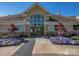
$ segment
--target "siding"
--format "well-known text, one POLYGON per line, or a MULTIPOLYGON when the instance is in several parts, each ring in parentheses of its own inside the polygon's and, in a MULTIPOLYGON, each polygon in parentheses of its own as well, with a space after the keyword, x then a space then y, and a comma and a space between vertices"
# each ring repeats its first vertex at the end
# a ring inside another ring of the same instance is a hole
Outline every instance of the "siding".
MULTIPOLYGON (((14 22, 16 23, 12 23, 14 24, 18 27, 18 31, 16 32, 25 32, 26 30, 26 24, 22 22, 14 22)), ((11 25, 9 23, 5 23, 1 24, 0 22, 0 32, 8 32, 8 25, 11 25)))
MULTIPOLYGON (((49 21, 44 23, 47 25, 48 25, 48 31, 50 32, 55 31, 55 26, 57 23, 58 22, 49 21)), ((73 23, 61 22, 64 24, 64 28, 65 27, 67 31, 73 31, 73 23)))
POLYGON ((66 30, 69 31, 73 31, 73 25, 65 25, 66 30))
POLYGON ((17 25, 18 29, 17 33, 18 32, 25 32, 26 30, 26 26, 24 25, 17 25))
POLYGON ((46 24, 44 25, 48 25, 48 32, 56 31, 55 30, 55 26, 57 23, 58 22, 49 21, 44 23, 46 24))
POLYGON ((0 25, 0 32, 8 32, 8 26, 6 25, 0 25))

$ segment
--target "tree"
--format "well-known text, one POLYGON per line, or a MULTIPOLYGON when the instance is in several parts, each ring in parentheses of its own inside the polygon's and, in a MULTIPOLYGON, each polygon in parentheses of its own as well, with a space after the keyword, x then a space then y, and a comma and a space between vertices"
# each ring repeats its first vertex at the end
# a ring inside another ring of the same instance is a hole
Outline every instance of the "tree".
POLYGON ((64 26, 63 23, 59 22, 61 21, 56 21, 59 23, 56 25, 57 34, 60 36, 64 36, 65 35, 67 31, 64 26))

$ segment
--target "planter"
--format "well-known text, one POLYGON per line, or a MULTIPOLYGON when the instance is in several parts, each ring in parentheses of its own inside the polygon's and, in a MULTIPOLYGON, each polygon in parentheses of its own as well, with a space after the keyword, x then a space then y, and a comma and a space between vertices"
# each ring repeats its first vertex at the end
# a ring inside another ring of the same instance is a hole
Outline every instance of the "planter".
POLYGON ((0 39, 0 47, 5 46, 11 46, 21 44, 24 40, 25 39, 18 37, 20 38, 17 37, 13 37, 15 38, 12 38, 0 39))

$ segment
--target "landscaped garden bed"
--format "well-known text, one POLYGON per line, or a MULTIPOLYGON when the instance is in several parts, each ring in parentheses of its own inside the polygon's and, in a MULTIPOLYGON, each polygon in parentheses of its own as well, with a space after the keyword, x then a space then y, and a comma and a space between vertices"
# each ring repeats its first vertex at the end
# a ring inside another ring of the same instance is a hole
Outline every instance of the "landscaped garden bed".
POLYGON ((24 39, 20 37, 14 37, 10 38, 1 38, 0 41, 0 47, 7 46, 19 45, 20 44, 24 41, 24 39))
POLYGON ((79 40, 79 36, 77 36, 79 35, 75 36, 70 37, 75 40, 79 40))
POLYGON ((51 37, 49 38, 51 42, 55 44, 68 45, 79 45, 79 40, 74 40, 71 38, 64 37, 60 36, 55 36, 57 37, 51 37))

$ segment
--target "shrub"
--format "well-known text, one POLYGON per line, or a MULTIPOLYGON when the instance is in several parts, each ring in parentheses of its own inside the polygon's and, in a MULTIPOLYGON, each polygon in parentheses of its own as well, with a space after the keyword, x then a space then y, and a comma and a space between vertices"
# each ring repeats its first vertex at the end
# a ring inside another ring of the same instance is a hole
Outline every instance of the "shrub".
POLYGON ((46 32, 46 35, 44 36, 51 37, 52 36, 56 36, 58 34, 55 32, 46 32))
POLYGON ((20 32, 20 37, 25 37, 26 38, 30 36, 25 33, 23 31, 21 34, 20 32))

